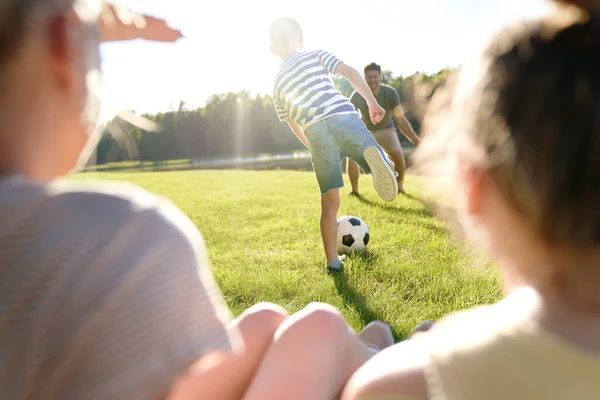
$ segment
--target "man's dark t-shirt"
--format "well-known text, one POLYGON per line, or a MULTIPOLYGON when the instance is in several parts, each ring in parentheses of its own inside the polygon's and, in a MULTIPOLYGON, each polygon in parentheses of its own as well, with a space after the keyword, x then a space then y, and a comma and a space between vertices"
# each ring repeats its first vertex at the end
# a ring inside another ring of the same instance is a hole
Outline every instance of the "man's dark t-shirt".
POLYGON ((350 97, 350 101, 361 114, 364 123, 370 132, 382 129, 394 128, 393 115, 393 111, 396 106, 400 105, 400 98, 398 92, 393 87, 382 84, 379 94, 375 97, 380 106, 385 109, 386 113, 383 119, 379 124, 375 125, 371 122, 367 102, 356 90, 350 97))

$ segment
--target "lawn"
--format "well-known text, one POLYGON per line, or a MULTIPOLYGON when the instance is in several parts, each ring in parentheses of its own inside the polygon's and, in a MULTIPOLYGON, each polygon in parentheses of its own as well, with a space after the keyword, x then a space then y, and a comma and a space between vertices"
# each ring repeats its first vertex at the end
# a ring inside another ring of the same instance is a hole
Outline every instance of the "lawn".
POLYGON ((126 173, 86 173, 77 177, 129 181, 172 201, 193 220, 204 236, 215 277, 232 312, 237 315, 246 308, 260 301, 276 302, 292 313, 313 301, 326 302, 339 308, 353 327, 358 330, 372 320, 383 320, 389 323, 398 339, 405 337, 416 324, 424 319, 435 319, 449 312, 495 301, 501 297, 500 277, 493 265, 449 238, 447 225, 437 220, 418 199, 420 183, 415 177, 408 176, 406 188, 411 197, 402 196, 392 203, 385 203, 376 196, 369 177, 360 178, 363 200, 348 196, 349 189, 342 190, 342 202, 339 215, 356 215, 368 223, 372 238, 368 253, 352 257, 347 261, 344 275, 334 276, 326 275, 319 226, 320 203, 316 181, 312 172, 278 171, 228 171, 201 171, 126 173))

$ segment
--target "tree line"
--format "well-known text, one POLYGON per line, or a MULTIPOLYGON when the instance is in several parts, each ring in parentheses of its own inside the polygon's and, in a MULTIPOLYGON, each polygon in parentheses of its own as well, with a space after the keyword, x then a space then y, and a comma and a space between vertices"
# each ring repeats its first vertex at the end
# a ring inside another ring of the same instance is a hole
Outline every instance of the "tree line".
MULTIPOLYGON (((204 107, 190 109, 182 101, 177 110, 143 115, 146 119, 155 123, 158 129, 146 130, 116 118, 107 124, 97 149, 95 164, 132 160, 149 161, 208 158, 234 157, 267 153, 276 153, 303 150, 303 146, 295 137, 285 123, 279 122, 271 96, 259 95, 251 96, 247 91, 212 95, 204 107)), ((383 71, 383 82, 393 87, 399 92, 407 117, 418 133, 426 104, 434 90, 444 82, 450 70, 445 69, 433 74, 417 73, 407 77, 400 76, 394 77, 391 71, 383 71)), ((343 78, 335 78, 334 83, 343 95, 350 96, 353 90, 348 81, 343 78)))

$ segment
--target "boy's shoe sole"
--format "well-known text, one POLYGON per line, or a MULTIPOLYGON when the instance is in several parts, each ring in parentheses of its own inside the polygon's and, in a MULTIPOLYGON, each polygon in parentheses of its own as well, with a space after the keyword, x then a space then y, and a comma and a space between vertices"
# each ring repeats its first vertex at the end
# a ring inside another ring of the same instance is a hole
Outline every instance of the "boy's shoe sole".
POLYGON ((398 185, 396 180, 396 176, 380 151, 375 146, 370 146, 365 149, 363 154, 373 176, 375 190, 382 199, 389 202, 395 200, 398 194, 398 185))

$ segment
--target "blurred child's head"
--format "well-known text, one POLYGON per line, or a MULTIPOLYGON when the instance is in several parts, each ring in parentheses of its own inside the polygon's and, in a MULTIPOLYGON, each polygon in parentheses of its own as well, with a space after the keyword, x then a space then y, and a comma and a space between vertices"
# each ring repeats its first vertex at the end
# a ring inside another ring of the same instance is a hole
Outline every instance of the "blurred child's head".
POLYGON ((303 32, 298 22, 291 18, 281 18, 272 23, 270 30, 271 46, 272 52, 281 58, 286 58, 303 46, 303 32))
POLYGON ((0 110, 0 118, 4 122, 0 131, 0 171, 11 173, 18 171, 40 180, 49 180, 68 172, 74 167, 84 148, 89 152, 96 143, 89 138, 96 125, 99 109, 100 56, 99 49, 100 38, 97 21, 103 6, 102 0, 0 0, 0 110), (30 154, 36 154, 35 159, 31 159, 30 154))
POLYGON ((481 243, 506 271, 514 270, 523 283, 550 290, 577 307, 600 311, 600 73, 600 12, 575 7, 598 7, 594 1, 563 1, 559 11, 539 21, 524 23, 506 30, 494 38, 475 65, 463 68, 451 91, 447 89, 434 97, 429 115, 424 122, 425 140, 415 156, 421 171, 439 176, 452 171, 450 182, 459 182, 458 212, 462 223, 471 238, 481 243))

